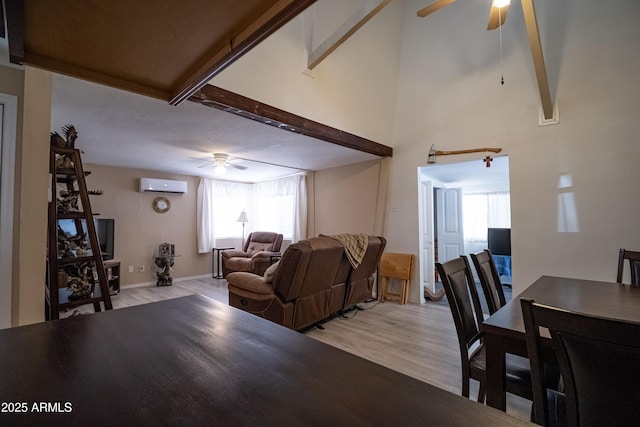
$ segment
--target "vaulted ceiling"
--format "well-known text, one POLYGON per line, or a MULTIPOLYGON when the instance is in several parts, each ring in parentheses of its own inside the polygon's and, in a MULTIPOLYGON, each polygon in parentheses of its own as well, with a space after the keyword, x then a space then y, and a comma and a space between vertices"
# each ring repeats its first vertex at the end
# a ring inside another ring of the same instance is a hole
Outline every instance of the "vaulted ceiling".
MULTIPOLYGON (((195 169, 193 157, 210 155, 214 151, 227 150, 237 155, 292 167, 272 170, 270 174, 252 176, 247 173, 225 178, 244 181, 266 179, 300 170, 315 170, 392 155, 391 148, 208 85, 208 81, 309 6, 316 0, 188 0, 139 1, 117 0, 104 1, 66 0, 16 0, 5 2, 10 62, 48 70, 58 74, 54 81, 52 131, 69 122, 79 127, 80 134, 91 138, 92 149, 84 160, 89 162, 155 169, 198 175, 213 175, 206 169, 195 169), (107 154, 120 152, 118 145, 128 150, 128 157, 117 159, 107 154), (103 85, 144 96, 133 96, 117 91, 106 93, 103 85), (173 160, 170 167, 158 157, 160 149, 173 160), (187 114, 202 120, 198 125, 187 114), (145 119, 145 111, 156 116, 145 119), (118 121, 104 120, 121 116, 118 121), (249 147, 258 138, 261 143, 249 147), (242 121, 229 116, 243 116, 242 121), (86 115, 93 112, 93 121, 86 115), (101 86, 84 83, 82 79, 101 86)), ((254 171, 269 169, 266 165, 253 164, 254 171)))

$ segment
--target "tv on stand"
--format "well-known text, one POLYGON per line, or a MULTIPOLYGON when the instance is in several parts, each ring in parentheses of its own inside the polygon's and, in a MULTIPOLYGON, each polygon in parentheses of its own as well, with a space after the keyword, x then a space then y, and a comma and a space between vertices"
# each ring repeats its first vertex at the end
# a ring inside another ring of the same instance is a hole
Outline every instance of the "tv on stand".
POLYGON ((488 228, 488 248, 493 255, 511 256, 511 249, 510 228, 488 228))
POLYGON ((94 222, 101 252, 104 260, 112 260, 114 257, 114 219, 94 218, 94 222))

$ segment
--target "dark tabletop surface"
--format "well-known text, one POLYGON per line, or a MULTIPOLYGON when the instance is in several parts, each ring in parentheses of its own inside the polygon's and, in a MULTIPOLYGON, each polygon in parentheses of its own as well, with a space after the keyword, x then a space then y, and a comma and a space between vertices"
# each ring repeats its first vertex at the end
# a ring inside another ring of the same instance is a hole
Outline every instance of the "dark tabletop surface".
POLYGON ((484 406, 368 361, 257 317, 199 295, 176 299, 4 330, 0 330, 0 425, 245 425, 250 426, 283 425, 399 425, 468 426, 529 425, 495 409, 484 406))
MULTIPOLYGON (((527 356, 524 325, 521 308, 520 298, 530 298, 539 303, 592 315, 640 322, 640 288, 614 283, 550 276, 543 276, 484 321, 484 326, 487 363, 487 405, 504 410, 506 404, 504 386, 504 352, 527 356)), ((552 344, 547 331, 542 331, 542 343, 546 350, 546 357, 550 360, 554 359, 552 344)))
POLYGON ((524 326, 519 298, 530 298, 539 303, 588 314, 640 322, 640 287, 635 287, 614 283, 550 276, 542 276, 529 287, 486 320, 483 324, 495 333, 512 334, 524 334, 524 326))

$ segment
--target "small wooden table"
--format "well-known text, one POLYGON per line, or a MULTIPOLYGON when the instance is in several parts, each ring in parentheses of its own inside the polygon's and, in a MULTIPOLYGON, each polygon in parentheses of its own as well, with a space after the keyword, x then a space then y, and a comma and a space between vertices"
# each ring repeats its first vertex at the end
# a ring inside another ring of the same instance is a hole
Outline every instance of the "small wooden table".
MULTIPOLYGON (((634 287, 613 283, 548 276, 542 276, 521 294, 506 304, 484 322, 487 368, 487 404, 504 411, 506 407, 505 384, 505 352, 528 357, 525 339, 525 331, 519 299, 523 297, 530 298, 540 303, 578 312, 618 319, 640 322, 640 287, 634 287)), ((542 342, 547 347, 549 357, 553 357, 550 337, 542 342)))
POLYGON ((509 415, 381 366, 240 310, 199 295, 185 297, 0 331, 0 374, 0 402, 13 402, 21 412, 0 412, 0 425, 192 425, 277 426, 288 425, 453 425, 498 426, 531 425, 509 415), (49 412, 38 412, 42 401, 49 412))

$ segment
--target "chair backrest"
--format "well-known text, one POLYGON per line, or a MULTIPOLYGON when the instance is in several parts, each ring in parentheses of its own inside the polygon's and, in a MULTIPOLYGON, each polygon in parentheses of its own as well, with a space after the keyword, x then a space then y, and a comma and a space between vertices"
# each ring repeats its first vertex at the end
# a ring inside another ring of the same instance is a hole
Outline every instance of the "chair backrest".
POLYGON ((500 279, 490 250, 485 250, 477 254, 470 254, 480 281, 488 306, 489 314, 493 314, 500 308, 506 304, 506 300, 500 279))
POLYGON ((521 302, 532 374, 535 419, 539 423, 550 424, 547 397, 547 386, 543 373, 543 357, 540 327, 548 328, 563 379, 566 398, 567 426, 637 425, 640 415, 640 410, 637 405, 637 388, 640 381, 640 324, 588 315, 537 304, 531 300, 522 298, 521 302))
POLYGON ((624 261, 627 259, 630 267, 631 284, 635 286, 640 286, 640 252, 620 249, 619 254, 617 274, 617 283, 622 284, 623 277, 624 261))
POLYGON ((469 348, 481 338, 480 326, 484 320, 479 298, 468 261, 465 255, 443 263, 436 263, 436 267, 443 285, 455 324, 463 362, 468 359, 469 348))
POLYGON ((273 283, 274 290, 284 302, 292 301, 330 290, 336 276, 344 250, 343 245, 331 238, 322 236, 311 238, 297 242, 288 246, 281 259, 273 283))
POLYGON ((243 251, 250 255, 256 252, 264 251, 275 252, 279 252, 282 244, 283 236, 284 235, 274 232, 256 231, 249 234, 244 246, 243 251))
POLYGON ((349 273, 348 283, 345 298, 343 304, 343 309, 348 309, 359 303, 363 302, 372 298, 372 290, 374 282, 375 273, 378 268, 382 254, 386 245, 386 239, 381 236, 368 236, 368 242, 365 254, 359 266, 349 273))

